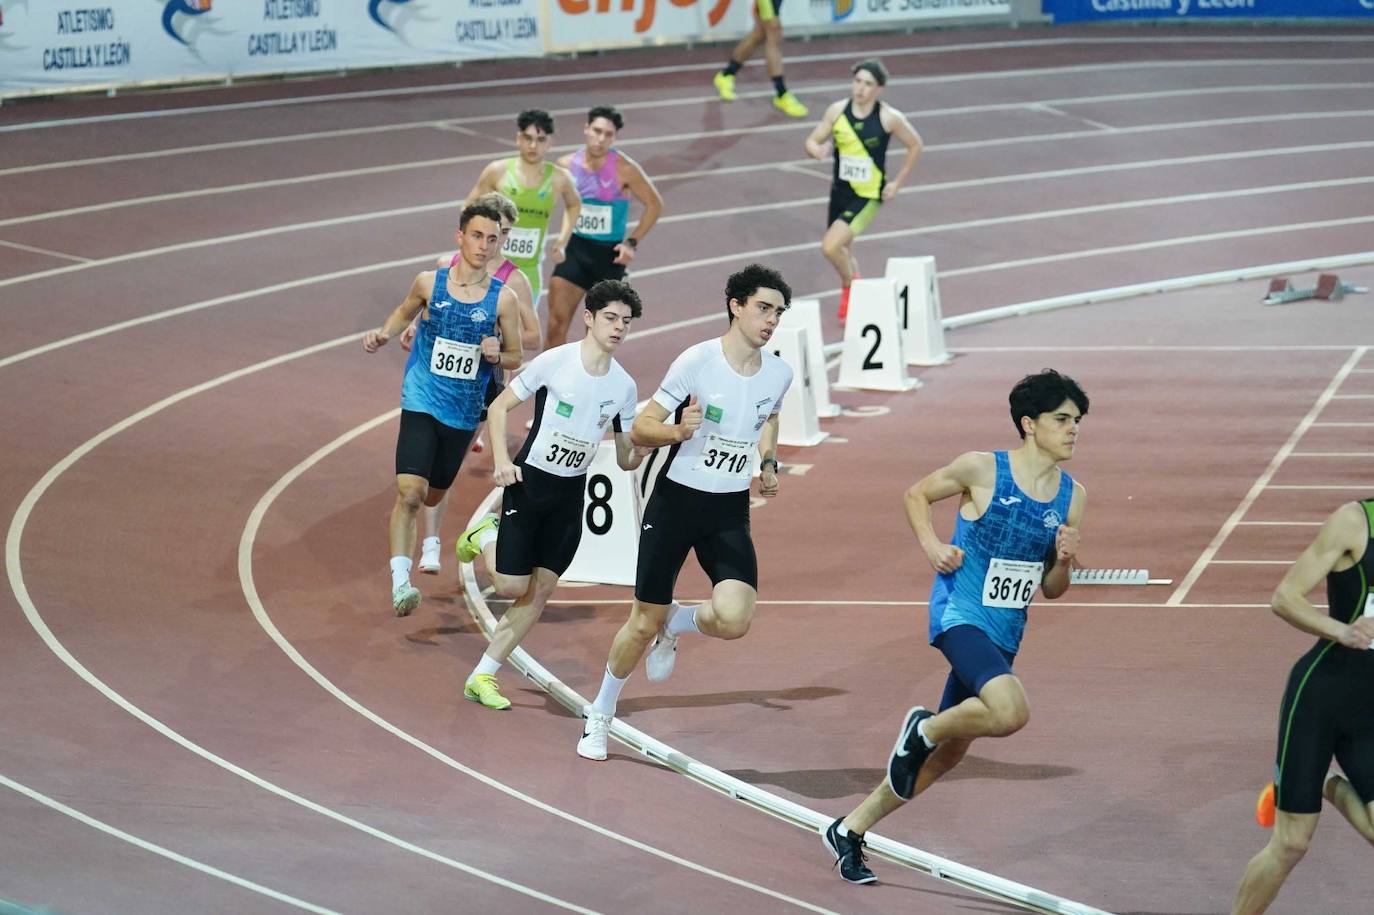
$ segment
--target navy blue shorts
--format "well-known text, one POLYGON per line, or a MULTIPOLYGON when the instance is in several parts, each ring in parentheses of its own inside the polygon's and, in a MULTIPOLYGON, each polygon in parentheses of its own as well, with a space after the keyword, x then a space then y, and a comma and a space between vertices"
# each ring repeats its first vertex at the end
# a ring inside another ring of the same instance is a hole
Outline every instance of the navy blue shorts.
POLYGON ((998 676, 1011 673, 1015 655, 997 646, 985 632, 973 625, 957 625, 937 636, 933 645, 945 655, 952 668, 947 680, 939 709, 943 711, 979 694, 988 681, 998 676))

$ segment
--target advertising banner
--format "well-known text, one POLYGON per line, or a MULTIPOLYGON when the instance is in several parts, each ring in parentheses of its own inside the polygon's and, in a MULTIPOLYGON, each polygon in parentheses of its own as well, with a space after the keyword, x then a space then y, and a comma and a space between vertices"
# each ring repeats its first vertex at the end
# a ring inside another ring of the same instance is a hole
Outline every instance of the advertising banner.
POLYGON ((383 66, 542 54, 539 0, 183 0, 0 0, 0 96, 74 88, 316 70, 383 66))
POLYGON ((882 27, 897 28, 909 25, 915 27, 946 19, 989 16, 1008 18, 1012 15, 1012 0, 804 0, 798 3, 789 2, 784 5, 782 15, 785 25, 802 24, 813 27, 882 27), (798 15, 804 11, 804 18, 798 15))
POLYGON ((751 27, 751 0, 549 0, 549 50, 553 51, 659 43, 681 43, 691 40, 726 39, 741 35, 751 27))
POLYGON ((1091 20, 1103 21, 1141 19, 1195 20, 1226 17, 1269 18, 1374 18, 1374 0, 1043 0, 1042 11, 1057 23, 1091 20))

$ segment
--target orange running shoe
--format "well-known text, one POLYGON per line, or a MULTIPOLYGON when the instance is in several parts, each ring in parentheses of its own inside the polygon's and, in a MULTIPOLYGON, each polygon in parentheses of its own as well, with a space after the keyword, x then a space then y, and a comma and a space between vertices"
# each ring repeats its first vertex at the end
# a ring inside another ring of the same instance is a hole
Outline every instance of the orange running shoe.
POLYGON ((1276 813, 1275 784, 1271 782, 1266 785, 1259 795, 1256 803, 1255 816, 1257 824, 1264 828, 1271 828, 1275 825, 1276 813))
POLYGON ((850 295, 850 286, 844 286, 841 291, 838 312, 838 317, 842 325, 846 321, 850 295))

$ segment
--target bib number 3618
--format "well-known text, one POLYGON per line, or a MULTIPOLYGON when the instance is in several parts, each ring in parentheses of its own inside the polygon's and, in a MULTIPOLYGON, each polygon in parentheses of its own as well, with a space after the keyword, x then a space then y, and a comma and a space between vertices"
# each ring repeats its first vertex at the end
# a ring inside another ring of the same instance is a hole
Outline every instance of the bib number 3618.
POLYGON ((480 357, 480 346, 462 343, 445 338, 439 337, 434 342, 431 359, 430 369, 433 374, 456 379, 472 380, 477 378, 480 357))
POLYGON ((1016 561, 992 558, 984 584, 982 597, 985 606, 1006 609, 1023 609, 1028 606, 1040 584, 1043 573, 1043 562, 1016 561))

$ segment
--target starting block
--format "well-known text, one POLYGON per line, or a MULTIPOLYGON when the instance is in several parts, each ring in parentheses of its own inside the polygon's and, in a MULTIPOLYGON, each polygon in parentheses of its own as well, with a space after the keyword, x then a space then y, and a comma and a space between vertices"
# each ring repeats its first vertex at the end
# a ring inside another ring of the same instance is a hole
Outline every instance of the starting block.
POLYGON ((1292 302, 1313 299, 1340 301, 1348 293, 1362 293, 1368 291, 1367 287, 1361 287, 1341 282, 1336 274, 1320 274, 1316 286, 1308 288, 1295 288, 1287 277, 1281 277, 1271 280, 1263 304, 1268 305, 1288 304, 1292 302))
POLYGON ((1070 584, 1093 585, 1132 585, 1171 584, 1173 579, 1151 579, 1147 569, 1093 569, 1079 568, 1070 571, 1070 584))

